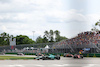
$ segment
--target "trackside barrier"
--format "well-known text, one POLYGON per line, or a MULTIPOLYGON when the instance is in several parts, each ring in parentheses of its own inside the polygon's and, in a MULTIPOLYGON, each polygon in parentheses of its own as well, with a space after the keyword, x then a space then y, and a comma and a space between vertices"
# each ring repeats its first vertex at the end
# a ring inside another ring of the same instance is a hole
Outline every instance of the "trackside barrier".
POLYGON ((5 53, 8 54, 18 54, 16 53, 5 53))
MULTIPOLYGON (((52 53, 54 55, 58 55, 63 56, 65 54, 63 53, 52 53)), ((36 55, 36 53, 23 53, 26 55, 36 55)), ((46 54, 47 55, 52 54, 50 53, 43 53, 41 54, 46 54)), ((16 53, 5 53, 8 54, 18 54, 16 53)))
POLYGON ((100 57, 100 54, 92 53, 94 54, 83 54, 84 57, 100 57))
POLYGON ((93 57, 97 57, 95 55, 95 53, 93 57))
MULTIPOLYGON (((24 53, 22 54, 29 55, 36 55, 36 53, 24 53)), ((5 53, 8 54, 18 54, 16 53, 5 53)))
MULTIPOLYGON (((100 53, 92 53, 90 54, 83 54, 84 57, 100 57, 100 53)), ((63 56, 65 54, 63 53, 52 53, 54 55, 58 55, 63 56)), ((23 53, 26 55, 36 55, 36 53, 23 53)), ((50 53, 43 53, 41 54, 46 54, 47 55, 52 54, 50 53)), ((18 54, 16 53, 5 53, 8 54, 18 54)), ((73 55, 74 55, 74 54, 73 53, 73 55)))
POLYGON ((87 54, 87 57, 89 57, 89 54, 87 54))

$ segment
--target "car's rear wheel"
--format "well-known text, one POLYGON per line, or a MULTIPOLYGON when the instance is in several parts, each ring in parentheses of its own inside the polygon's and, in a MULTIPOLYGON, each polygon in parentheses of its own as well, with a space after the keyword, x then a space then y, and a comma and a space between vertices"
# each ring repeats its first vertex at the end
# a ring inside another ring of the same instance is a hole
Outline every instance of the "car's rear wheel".
POLYGON ((65 58, 65 55, 64 56, 65 58))
POLYGON ((83 59, 83 55, 81 58, 83 59))
POLYGON ((41 59, 36 59, 39 60, 41 59))
POLYGON ((57 57, 57 60, 60 60, 60 57, 57 57))
POLYGON ((72 58, 77 58, 75 56, 72 58))

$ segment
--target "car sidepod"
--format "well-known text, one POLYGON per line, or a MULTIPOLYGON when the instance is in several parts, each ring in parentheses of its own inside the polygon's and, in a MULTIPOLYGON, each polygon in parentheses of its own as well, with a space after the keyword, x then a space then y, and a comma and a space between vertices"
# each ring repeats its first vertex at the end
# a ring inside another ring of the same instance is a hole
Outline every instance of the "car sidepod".
POLYGON ((55 59, 60 60, 60 56, 55 56, 55 59))
POLYGON ((55 56, 53 55, 49 55, 48 58, 54 60, 55 58, 55 56))

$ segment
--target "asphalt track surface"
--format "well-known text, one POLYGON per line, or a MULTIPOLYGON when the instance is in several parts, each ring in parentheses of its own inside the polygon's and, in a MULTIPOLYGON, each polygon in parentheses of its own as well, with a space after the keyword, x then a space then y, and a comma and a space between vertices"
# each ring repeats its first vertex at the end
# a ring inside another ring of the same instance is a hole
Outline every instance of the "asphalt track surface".
MULTIPOLYGON (((61 59, 59 60, 0 60, 0 67, 100 67, 100 58, 90 58, 76 59, 71 58, 61 57, 61 59)), ((29 55, 28 57, 30 57, 29 55)))

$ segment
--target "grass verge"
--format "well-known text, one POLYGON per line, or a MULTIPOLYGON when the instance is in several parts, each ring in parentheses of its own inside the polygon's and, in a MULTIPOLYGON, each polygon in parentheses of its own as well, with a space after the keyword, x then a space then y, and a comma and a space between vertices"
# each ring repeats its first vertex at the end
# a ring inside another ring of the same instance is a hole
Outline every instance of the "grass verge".
POLYGON ((14 56, 0 56, 0 60, 15 60, 24 59, 28 60, 29 59, 34 59, 34 57, 26 57, 14 56))

